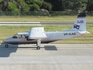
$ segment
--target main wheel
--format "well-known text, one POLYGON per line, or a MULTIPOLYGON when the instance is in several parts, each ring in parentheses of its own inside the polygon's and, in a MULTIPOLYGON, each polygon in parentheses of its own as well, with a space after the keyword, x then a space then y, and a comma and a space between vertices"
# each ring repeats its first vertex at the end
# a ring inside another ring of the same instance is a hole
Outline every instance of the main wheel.
POLYGON ((35 47, 38 49, 36 50, 40 50, 40 47, 39 46, 35 47))
POLYGON ((7 44, 5 44, 5 48, 8 48, 10 46, 7 44))

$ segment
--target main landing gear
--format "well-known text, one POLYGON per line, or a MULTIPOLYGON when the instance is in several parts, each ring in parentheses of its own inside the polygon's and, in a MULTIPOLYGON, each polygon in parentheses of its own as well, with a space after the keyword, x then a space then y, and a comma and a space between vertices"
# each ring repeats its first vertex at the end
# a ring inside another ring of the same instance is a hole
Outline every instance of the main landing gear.
POLYGON ((39 50, 40 50, 40 46, 37 46, 36 49, 39 50))
POLYGON ((37 41, 37 45, 36 49, 39 50, 40 50, 41 39, 38 39, 37 41))

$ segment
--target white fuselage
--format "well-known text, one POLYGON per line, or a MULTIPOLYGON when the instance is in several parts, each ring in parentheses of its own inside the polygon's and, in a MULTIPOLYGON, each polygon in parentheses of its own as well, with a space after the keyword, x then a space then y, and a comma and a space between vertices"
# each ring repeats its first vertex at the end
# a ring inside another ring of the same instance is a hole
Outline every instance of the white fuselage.
POLYGON ((51 40, 55 40, 64 39, 72 38, 80 35, 81 34, 77 32, 79 31, 74 31, 66 30, 68 31, 58 32, 46 32, 47 37, 51 40))
MULTIPOLYGON (((67 31, 64 31, 60 32, 62 31, 58 32, 45 32, 45 33, 47 37, 42 39, 41 38, 41 43, 50 43, 51 42, 60 40, 65 39, 71 38, 82 35, 77 31, 75 30, 65 30, 67 31)), ((8 38, 3 41, 4 43, 17 44, 25 44, 32 43, 30 44, 34 43, 37 43, 37 39, 28 39, 24 37, 20 38, 20 37, 15 38, 12 37, 8 38)), ((28 33, 22 33, 24 34, 20 34, 23 35, 28 36, 30 34, 28 33)))
POLYGON ((44 31, 44 27, 35 27, 31 28, 28 32, 23 33, 19 33, 15 35, 12 37, 8 38, 3 41, 3 43, 6 43, 6 48, 7 46, 7 44, 29 44, 27 43, 32 44, 32 43, 37 44, 37 47, 39 47, 41 43, 48 43, 60 40, 65 39, 71 38, 85 34, 88 34, 90 32, 86 31, 86 13, 84 12, 80 12, 82 13, 79 13, 76 20, 71 29, 63 31, 55 32, 46 32, 44 31))

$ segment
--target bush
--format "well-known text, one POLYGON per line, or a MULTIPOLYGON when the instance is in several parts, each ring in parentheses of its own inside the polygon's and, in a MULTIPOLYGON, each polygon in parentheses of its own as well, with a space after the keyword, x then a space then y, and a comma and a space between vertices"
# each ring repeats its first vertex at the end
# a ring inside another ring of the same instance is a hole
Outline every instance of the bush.
POLYGON ((40 8, 42 5, 42 0, 26 0, 24 1, 28 4, 37 4, 40 8))
POLYGON ((49 11, 45 9, 40 9, 42 10, 38 11, 38 15, 41 16, 49 16, 49 11))
POLYGON ((49 3, 45 2, 44 1, 41 8, 44 9, 48 9, 46 10, 51 11, 52 7, 53 6, 49 3))
POLYGON ((51 13, 51 16, 56 16, 69 15, 77 15, 78 13, 79 12, 74 10, 72 11, 53 11, 49 12, 51 13))
POLYGON ((42 5, 42 1, 40 0, 35 0, 35 4, 37 4, 40 8, 42 5))
POLYGON ((31 5, 30 6, 30 11, 39 11, 40 9, 38 5, 37 4, 33 4, 31 5))
POLYGON ((23 4, 25 5, 22 5, 22 11, 27 12, 29 12, 30 8, 27 4, 23 4))

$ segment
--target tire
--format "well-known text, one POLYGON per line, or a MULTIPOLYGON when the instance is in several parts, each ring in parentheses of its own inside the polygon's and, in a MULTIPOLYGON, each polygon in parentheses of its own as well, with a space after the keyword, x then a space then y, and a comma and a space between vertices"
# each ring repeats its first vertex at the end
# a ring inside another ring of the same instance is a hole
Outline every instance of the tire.
POLYGON ((5 48, 8 48, 10 46, 7 44, 5 44, 5 48))
POLYGON ((38 46, 35 48, 38 50, 40 50, 40 47, 38 46))

